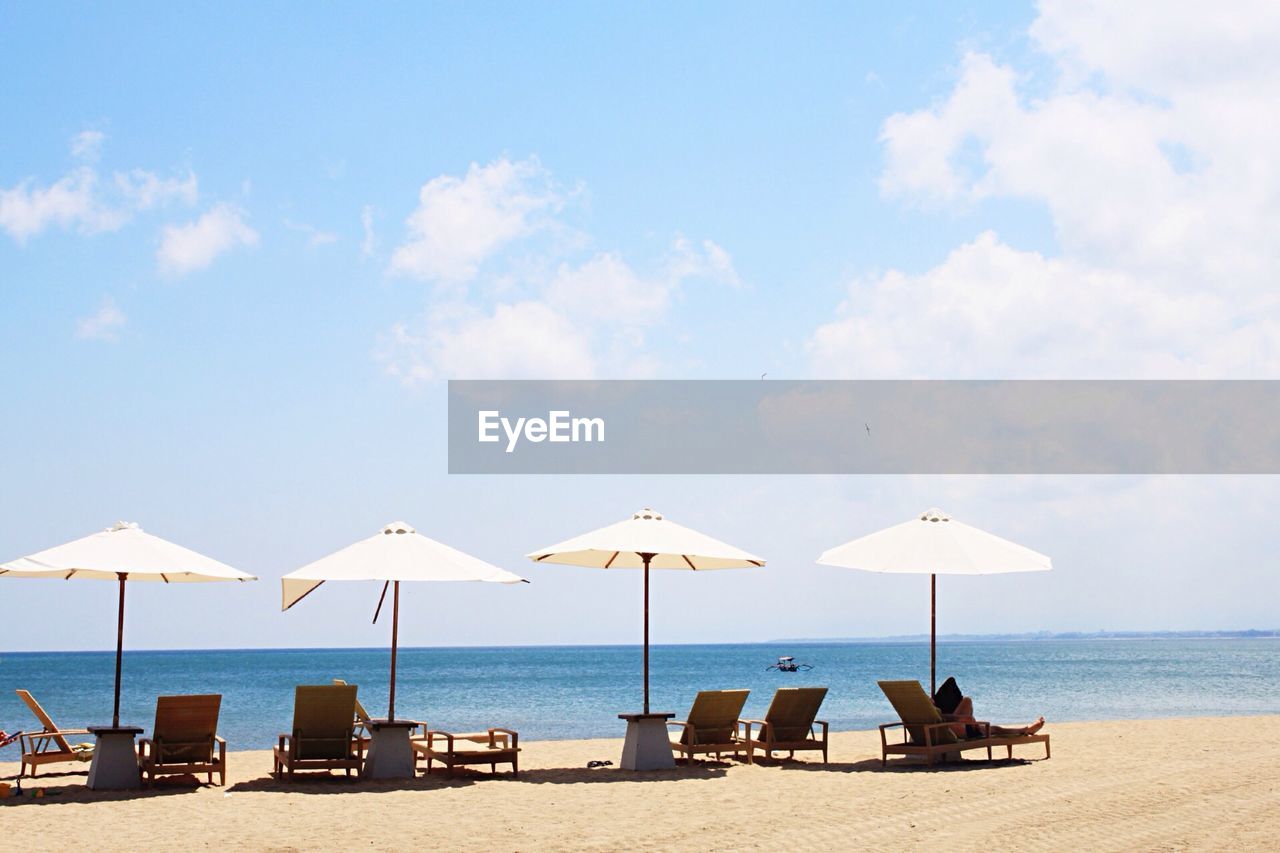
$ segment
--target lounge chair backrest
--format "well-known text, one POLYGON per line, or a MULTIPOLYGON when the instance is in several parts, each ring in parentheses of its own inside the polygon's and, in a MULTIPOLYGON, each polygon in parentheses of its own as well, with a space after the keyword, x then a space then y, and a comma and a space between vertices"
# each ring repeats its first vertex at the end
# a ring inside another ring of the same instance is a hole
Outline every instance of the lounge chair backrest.
POLYGON ((794 741, 807 739, 810 735, 812 727, 819 709, 828 691, 826 687, 805 687, 801 688, 778 688, 766 713, 765 720, 772 730, 774 740, 783 741, 794 741))
MULTIPOLYGON (((368 723, 371 719, 369 714, 357 697, 355 701, 355 719, 363 723, 368 723)), ((331 681, 335 685, 345 686, 347 683, 342 679, 335 678, 331 681)))
MULTIPOLYGON (((925 739, 923 725, 943 722, 942 715, 918 681, 906 680, 902 681, 879 681, 878 684, 905 725, 913 743, 925 743, 925 739)), ((953 732, 948 728, 933 729, 932 741, 936 743, 953 743, 957 740, 953 732)))
MULTIPOLYGON (((55 732, 59 731, 58 727, 35 699, 29 691, 22 689, 16 689, 17 694, 41 723, 45 732, 55 732)), ((70 752, 71 746, 62 735, 55 735, 53 739, 61 751, 70 752)))
POLYGON ((296 757, 303 759, 343 759, 350 755, 353 736, 357 686, 345 685, 304 685, 296 687, 294 720, 292 733, 296 747, 296 757))
POLYGON ((156 751, 157 764, 189 763, 207 763, 213 760, 221 695, 217 694, 162 696, 157 698, 156 713, 152 736, 156 751))
MULTIPOLYGON (((749 691, 743 690, 726 690, 702 691, 697 694, 688 716, 687 721, 694 730, 697 743, 727 743, 731 742, 737 721, 740 717, 749 691)), ((690 733, 686 728, 681 737, 682 742, 690 743, 690 733)))

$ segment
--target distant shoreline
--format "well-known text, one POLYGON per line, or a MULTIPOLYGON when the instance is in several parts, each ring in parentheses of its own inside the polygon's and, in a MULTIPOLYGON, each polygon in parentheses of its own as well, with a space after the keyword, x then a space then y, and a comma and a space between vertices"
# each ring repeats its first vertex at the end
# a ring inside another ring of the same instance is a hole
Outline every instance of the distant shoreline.
MULTIPOLYGON (((964 642, 1056 641, 1079 640, 1141 640, 1240 639, 1280 639, 1280 629, 1248 629, 1229 631, 1174 631, 1152 632, 1127 631, 1069 632, 1034 632, 1010 634, 940 634, 937 638, 939 642, 957 643, 964 642)), ((784 638, 772 641, 782 643, 839 643, 844 644, 867 643, 902 643, 929 642, 929 634, 912 634, 880 637, 826 638, 784 638)))
MULTIPOLYGON (((1034 632, 1015 634, 947 634, 937 636, 939 644, 1005 642, 1140 640, 1280 639, 1280 629, 1248 629, 1231 631, 1103 632, 1034 632)), ((929 640, 927 633, 878 637, 785 638, 745 641, 681 643, 654 643, 653 648, 670 648, 712 646, 772 646, 792 644, 823 645, 927 644, 929 640)), ((387 652, 384 646, 299 646, 289 647, 139 648, 124 650, 125 657, 139 653, 156 654, 210 653, 215 652, 260 653, 314 652, 326 651, 343 652, 387 652)), ((636 643, 577 643, 545 644, 401 646, 400 651, 425 650, 446 651, 456 649, 485 650, 580 648, 611 648, 636 646, 636 643)), ((58 650, 0 650, 0 655, 72 654, 83 655, 115 654, 113 651, 98 649, 58 650)))

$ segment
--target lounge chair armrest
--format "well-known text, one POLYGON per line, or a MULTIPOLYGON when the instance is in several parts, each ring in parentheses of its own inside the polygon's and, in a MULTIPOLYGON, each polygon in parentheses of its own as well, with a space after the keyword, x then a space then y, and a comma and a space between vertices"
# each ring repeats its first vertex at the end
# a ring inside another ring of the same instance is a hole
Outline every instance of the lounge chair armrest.
POLYGON ((941 714, 942 718, 944 722, 952 725, 959 724, 963 724, 971 726, 989 726, 990 724, 983 721, 974 720, 971 715, 941 714))
POLYGON ((145 759, 154 753, 154 743, 152 738, 140 738, 137 743, 137 748, 138 756, 145 759))
POLYGON ((226 741, 222 736, 215 735, 214 738, 215 743, 225 749, 226 745, 226 741))
POLYGON ((686 721, 680 721, 672 720, 665 723, 669 727, 679 727, 683 735, 687 735, 687 744, 695 746, 698 742, 696 729, 686 721))
POLYGON ((822 731, 822 740, 827 740, 829 732, 829 722, 824 720, 815 720, 814 724, 821 727, 822 731))
POLYGON ((911 724, 917 726, 924 734, 925 745, 931 747, 935 745, 935 732, 942 729, 949 731, 952 723, 942 722, 930 723, 911 724))
POLYGON ((278 739, 277 749, 283 752, 292 750, 292 736, 287 734, 281 734, 278 739))
POLYGON ((446 749, 451 752, 454 750, 454 738, 453 734, 444 731, 436 730, 427 730, 426 735, 429 748, 437 737, 446 739, 446 749))
POLYGON ((991 726, 991 722, 975 720, 967 716, 956 719, 954 715, 943 715, 944 721, 940 723, 927 724, 923 727, 932 729, 946 726, 948 727, 959 724, 963 724, 967 726, 977 726, 989 732, 991 726))
POLYGON ((745 724, 749 725, 753 724, 762 727, 767 724, 765 721, 756 719, 740 719, 738 722, 741 724, 745 724))
POLYGON ((882 748, 888 745, 888 741, 887 732, 893 728, 903 728, 903 740, 905 743, 908 735, 905 727, 905 723, 900 721, 878 725, 882 746, 882 748))
MULTIPOLYGON (((64 737, 70 735, 87 735, 91 733, 86 729, 59 729, 55 730, 31 731, 19 732, 21 742, 32 744, 36 741, 42 739, 52 739, 56 737, 64 737)), ((29 751, 27 747, 23 747, 24 751, 29 751)))
POLYGON ((956 723, 951 722, 945 722, 911 724, 913 725, 917 725, 922 729, 928 731, 944 728, 948 728, 956 723))
POLYGON ((494 748, 494 735, 498 733, 504 734, 508 737, 509 743, 511 748, 517 748, 519 735, 517 731, 502 727, 490 727, 488 730, 490 737, 490 746, 494 748))

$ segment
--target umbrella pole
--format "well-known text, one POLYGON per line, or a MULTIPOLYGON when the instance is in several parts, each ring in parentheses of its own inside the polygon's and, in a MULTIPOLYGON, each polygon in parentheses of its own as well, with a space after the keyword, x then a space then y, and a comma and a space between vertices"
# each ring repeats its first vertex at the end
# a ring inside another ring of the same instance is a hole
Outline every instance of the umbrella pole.
POLYGON ((120 722, 120 697, 122 662, 123 633, 125 604, 125 596, 127 573, 117 573, 119 586, 118 601, 118 616, 114 695, 113 716, 112 728, 119 728, 120 722))
POLYGON ((393 616, 390 669, 390 686, 388 720, 395 720, 395 701, 398 631, 399 591, 399 581, 395 581, 393 595, 393 616))
POLYGON ((640 555, 643 561, 644 575, 644 611, 643 644, 644 714, 650 714, 649 685, 649 574, 650 564, 653 554, 646 553, 640 555))
POLYGON ((931 574, 931 632, 930 655, 930 672, 931 678, 930 695, 931 699, 936 694, 936 574, 931 574))

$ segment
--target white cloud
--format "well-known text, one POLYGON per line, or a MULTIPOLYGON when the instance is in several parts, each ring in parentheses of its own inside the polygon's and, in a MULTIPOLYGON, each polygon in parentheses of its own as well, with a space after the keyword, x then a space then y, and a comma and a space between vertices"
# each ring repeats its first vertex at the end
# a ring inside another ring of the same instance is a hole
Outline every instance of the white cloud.
POLYGON ((128 213, 104 206, 97 197, 98 177, 92 169, 80 166, 49 186, 38 186, 29 178, 8 189, 0 189, 0 226, 19 246, 52 226, 92 233, 115 230, 127 221, 128 213))
MULTIPOLYGON (((485 166, 472 164, 464 177, 442 175, 426 183, 420 194, 420 205, 409 220, 411 240, 394 251, 390 269, 437 284, 424 310, 417 318, 399 323, 383 339, 379 355, 390 372, 408 383, 445 378, 526 378, 639 377, 657 374, 662 366, 646 349, 649 330, 673 324, 673 315, 685 289, 693 282, 740 285, 730 254, 712 240, 693 241, 677 234, 665 252, 638 268, 617 251, 591 249, 589 236, 566 224, 567 207, 584 197, 580 191, 564 193, 535 157, 523 161, 497 160, 485 166), (520 253, 503 251, 521 240, 520 253)), ((362 212, 366 255, 373 250, 373 210, 366 206, 362 212)))
POLYGON ((198 180, 195 174, 189 170, 185 177, 162 178, 152 172, 140 169, 135 169, 127 173, 115 173, 115 183, 120 192, 130 203, 134 210, 143 211, 177 202, 191 207, 198 201, 198 180))
POLYGON ((1132 0, 1123 4, 1069 0, 1041 0, 1038 19, 1030 26, 1030 34, 1045 52, 1052 55, 1074 84, 1102 71, 1112 84, 1165 97, 1181 99, 1224 86, 1278 84, 1277 70, 1280 60, 1274 47, 1280 39, 1280 15, 1271 0, 1240 0, 1212 7, 1189 0, 1132 0))
POLYGON ((1061 254, 1051 259, 1007 246, 993 234, 983 234, 922 274, 895 271, 853 284, 838 319, 819 328, 808 343, 814 372, 829 375, 994 376, 1276 376, 1280 366, 1274 335, 1280 323, 1280 185, 1280 125, 1271 119, 1280 93, 1280 54, 1268 48, 1280 34, 1280 8, 1262 4, 1249 16, 1236 8, 1183 4, 1045 2, 1030 35, 1056 68, 1055 81, 1030 95, 1032 75, 978 53, 965 56, 953 90, 929 108, 891 116, 884 124, 885 167, 880 185, 887 196, 926 204, 976 206, 991 198, 1021 198, 1043 205, 1052 218, 1061 254))
POLYGON ((86 130, 80 132, 72 138, 70 145, 71 154, 78 159, 89 161, 96 161, 100 155, 102 143, 105 139, 105 135, 102 131, 86 130))
POLYGON ((376 237, 374 229, 374 211, 372 205, 365 205, 361 212, 361 222, 363 234, 361 245, 361 253, 366 257, 372 257, 376 249, 376 237))
POLYGON ((836 320, 817 327, 806 347, 818 374, 832 378, 1208 378, 1216 374, 1253 375, 1262 372, 1280 373, 1280 338, 1270 336, 1280 329, 1274 322, 1241 327, 1229 304, 1213 293, 1172 293, 1120 271, 1091 268, 1070 259, 1052 258, 1008 247, 990 231, 954 250, 942 263, 916 276, 895 271, 853 284, 836 320))
POLYGON ((677 283, 690 278, 703 278, 736 287, 741 286, 741 281, 734 267, 730 254, 722 247, 710 240, 703 240, 698 246, 683 236, 676 236, 664 264, 666 276, 677 283))
MULTIPOLYGON (((104 182, 95 167, 80 164, 50 185, 42 185, 33 178, 27 178, 8 188, 0 188, 0 227, 19 245, 53 227, 90 234, 117 230, 125 225, 138 213, 175 202, 193 206, 198 198, 198 179, 190 170, 185 176, 164 178, 151 171, 140 169, 112 173, 112 181, 104 182)), ((85 131, 73 139, 72 149, 77 158, 95 161, 103 136, 99 131, 85 131)))
POLYGON ((306 235, 308 248, 312 249, 337 242, 339 236, 332 232, 324 231, 312 225, 305 223, 297 223, 285 218, 284 225, 291 230, 306 235))
POLYGON ((738 285, 739 280, 728 252, 708 239, 697 248, 684 237, 676 237, 668 253, 660 262, 658 271, 650 275, 640 275, 615 252, 602 253, 577 266, 567 263, 560 264, 545 293, 547 301, 561 310, 591 322, 605 321, 624 327, 647 326, 657 322, 666 314, 685 281, 698 278, 738 285))
POLYGON ((527 301, 497 305, 490 313, 459 305, 442 305, 428 313, 422 331, 414 331, 404 324, 397 324, 384 342, 384 358, 388 371, 407 383, 439 379, 484 378, 550 378, 567 379, 592 378, 596 371, 595 360, 583 329, 543 302, 527 301))
POLYGON ((431 281, 465 282, 473 278, 481 264, 505 246, 536 231, 546 216, 560 210, 563 200, 551 183, 549 174, 534 157, 516 162, 503 158, 484 166, 472 163, 465 177, 442 175, 426 183, 419 192, 419 205, 406 220, 408 239, 392 252, 390 272, 431 281))
POLYGON ((161 244, 156 255, 158 267, 162 274, 175 277, 208 267, 219 255, 238 247, 257 245, 260 236, 245 222, 245 212, 229 204, 224 203, 216 206, 193 222, 179 226, 166 226, 161 233, 161 244))
POLYGON ((622 325, 648 325, 668 310, 673 281, 639 276, 615 251, 598 255, 578 266, 565 263, 560 266, 546 293, 547 301, 565 311, 572 312, 591 322, 605 321, 622 325))
POLYGON ((679 236, 649 274, 639 273, 616 252, 601 252, 579 263, 561 261, 546 278, 524 281, 526 297, 513 299, 511 291, 523 289, 505 278, 497 289, 501 299, 491 306, 460 293, 437 299, 419 321, 399 324, 384 341, 382 356, 390 372, 407 382, 448 378, 584 378, 601 376, 635 378, 652 376, 660 366, 645 350, 645 330, 669 321, 673 306, 685 283, 693 279, 737 283, 738 279, 727 251, 709 240, 697 246, 679 236))
POLYGON ((75 335, 78 339, 111 342, 117 341, 119 330, 126 324, 126 317, 115 304, 113 300, 108 297, 103 299, 102 303, 95 313, 77 320, 75 335))

